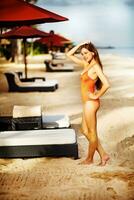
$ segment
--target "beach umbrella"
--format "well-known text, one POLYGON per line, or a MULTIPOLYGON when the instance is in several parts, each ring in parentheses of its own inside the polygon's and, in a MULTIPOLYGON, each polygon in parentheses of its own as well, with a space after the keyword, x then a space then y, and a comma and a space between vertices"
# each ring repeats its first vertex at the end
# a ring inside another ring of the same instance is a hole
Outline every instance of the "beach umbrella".
POLYGON ((0 28, 9 27, 13 27, 25 25, 30 25, 42 23, 47 23, 64 21, 68 20, 68 19, 55 13, 51 12, 47 10, 34 5, 26 2, 22 0, 1 0, 0 3, 0 28))
POLYGON ((39 39, 39 40, 36 41, 43 44, 44 44, 51 48, 54 46, 61 47, 65 44, 67 43, 71 43, 72 42, 68 39, 58 34, 55 34, 54 31, 50 31, 50 33, 48 33, 48 37, 39 39))
POLYGON ((27 78, 27 66, 26 53, 27 55, 26 50, 26 39, 29 38, 45 37, 49 36, 48 35, 48 33, 44 32, 32 27, 28 26, 21 26, 23 27, 14 28, 11 30, 5 33, 0 35, 0 38, 13 39, 23 39, 24 47, 24 56, 25 72, 25 78, 27 78))

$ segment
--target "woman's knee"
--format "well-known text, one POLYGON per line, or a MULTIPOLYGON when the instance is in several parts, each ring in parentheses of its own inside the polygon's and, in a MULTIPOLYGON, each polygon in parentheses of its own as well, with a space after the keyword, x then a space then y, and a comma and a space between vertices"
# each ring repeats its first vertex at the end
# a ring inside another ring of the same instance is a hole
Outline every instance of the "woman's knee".
POLYGON ((82 131, 83 135, 86 135, 84 136, 88 137, 88 130, 86 129, 87 130, 83 129, 82 131))
POLYGON ((88 133, 88 137, 91 143, 97 143, 98 141, 98 139, 96 131, 92 131, 88 133))

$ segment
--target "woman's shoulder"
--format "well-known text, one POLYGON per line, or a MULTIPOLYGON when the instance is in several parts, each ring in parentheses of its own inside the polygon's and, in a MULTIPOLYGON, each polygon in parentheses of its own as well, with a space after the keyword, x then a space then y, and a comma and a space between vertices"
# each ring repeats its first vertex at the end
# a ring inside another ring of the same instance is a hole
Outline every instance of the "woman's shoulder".
POLYGON ((94 70, 94 68, 98 65, 99 66, 97 62, 93 62, 95 63, 89 64, 87 66, 87 70, 91 70, 90 69, 94 70))
POLYGON ((92 65, 93 71, 95 74, 98 68, 100 69, 101 68, 99 64, 97 63, 98 62, 94 63, 93 67, 92 65))
POLYGON ((92 65, 92 67, 97 67, 95 66, 100 67, 99 63, 98 63, 95 61, 92 65))
POLYGON ((101 65, 100 67, 99 63, 96 62, 93 66, 94 70, 99 69, 101 69, 101 65))

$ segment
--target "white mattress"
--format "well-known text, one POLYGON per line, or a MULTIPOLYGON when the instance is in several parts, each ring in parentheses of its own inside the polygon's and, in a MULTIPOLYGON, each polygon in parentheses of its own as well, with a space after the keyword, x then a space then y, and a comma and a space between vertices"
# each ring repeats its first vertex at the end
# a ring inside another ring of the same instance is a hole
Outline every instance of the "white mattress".
POLYGON ((53 130, 36 130, 18 131, 10 131, 0 132, 0 146, 17 146, 34 145, 43 145, 62 144, 69 144, 76 143, 76 134, 74 130, 75 129, 55 129, 53 130))
POLYGON ((50 67, 54 70, 74 70, 74 67, 69 65, 61 66, 53 67, 55 66, 50 65, 50 67))
POLYGON ((47 81, 44 81, 40 82, 42 81, 38 82, 20 82, 18 83, 17 81, 17 85, 24 87, 46 87, 44 86, 49 87, 54 86, 59 83, 58 82, 57 80, 45 80, 47 81))
POLYGON ((58 114, 60 115, 42 115, 43 126, 47 128, 55 128, 55 126, 58 127, 58 128, 69 127, 70 125, 70 121, 68 115, 58 114), (57 123, 57 126, 56 125, 57 123))
POLYGON ((27 106, 15 105, 13 108, 13 118, 29 117, 32 117, 37 116, 41 117, 41 107, 40 105, 34 106, 27 106))

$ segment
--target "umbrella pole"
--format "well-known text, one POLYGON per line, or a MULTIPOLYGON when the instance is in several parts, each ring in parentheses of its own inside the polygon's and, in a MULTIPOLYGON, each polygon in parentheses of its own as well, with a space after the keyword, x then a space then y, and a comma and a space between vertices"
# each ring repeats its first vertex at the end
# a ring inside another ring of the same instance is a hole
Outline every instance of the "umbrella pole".
POLYGON ((25 71, 25 77, 27 80, 27 64, 26 55, 27 57, 26 48, 26 39, 24 37, 23 41, 24 45, 24 57, 25 71))
POLYGON ((0 28, 0 34, 2 34, 3 30, 4 29, 0 28))
MULTIPOLYGON (((2 34, 2 28, 0 28, 0 34, 2 34)), ((1 37, 0 39, 0 47, 1 45, 1 37)), ((2 52, 0 52, 0 57, 2 54, 2 52)))

